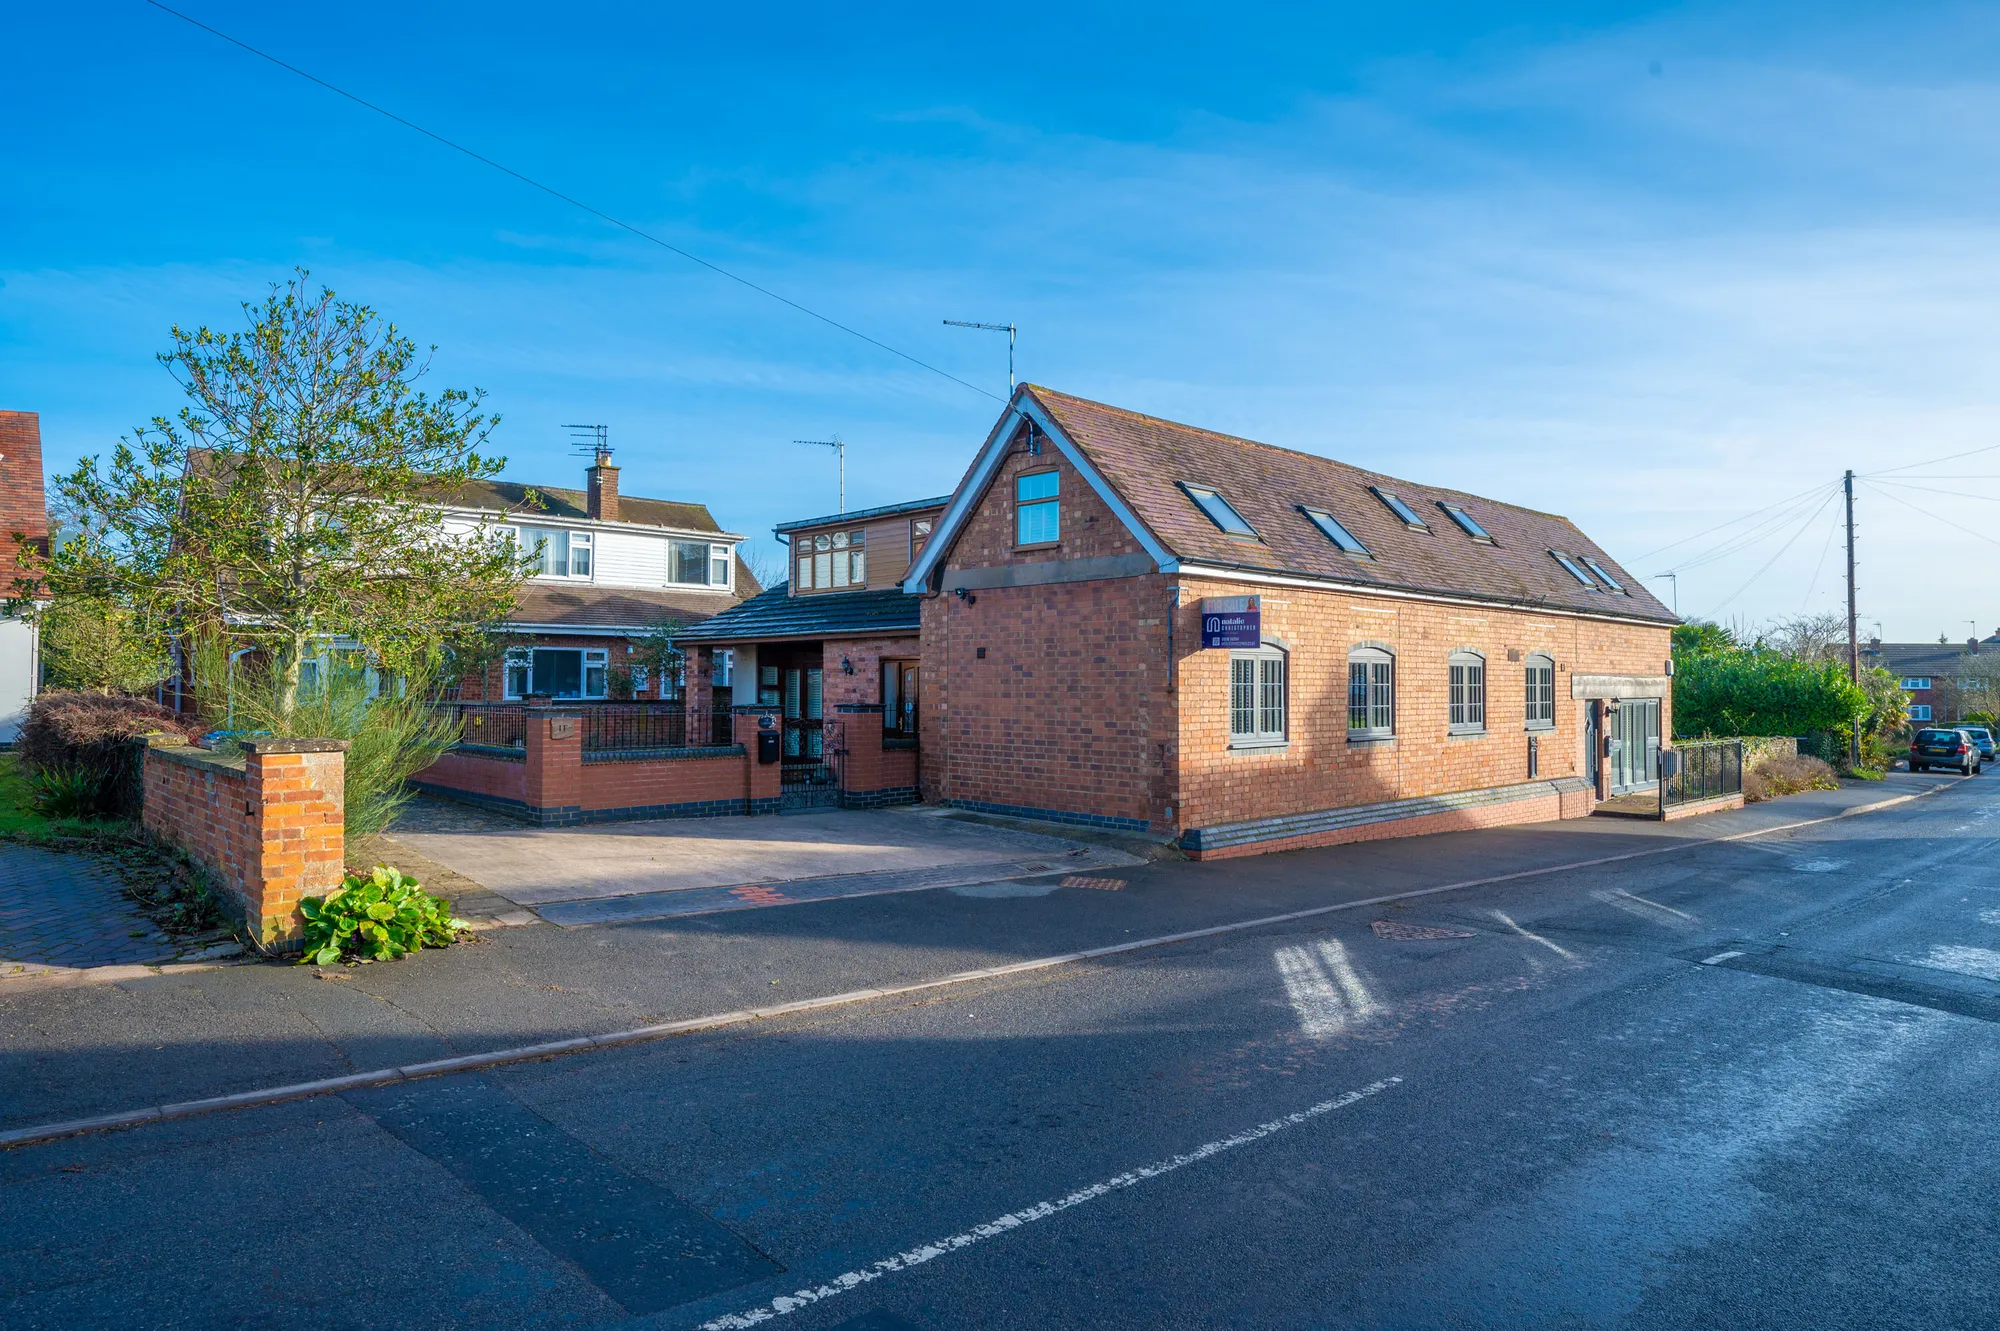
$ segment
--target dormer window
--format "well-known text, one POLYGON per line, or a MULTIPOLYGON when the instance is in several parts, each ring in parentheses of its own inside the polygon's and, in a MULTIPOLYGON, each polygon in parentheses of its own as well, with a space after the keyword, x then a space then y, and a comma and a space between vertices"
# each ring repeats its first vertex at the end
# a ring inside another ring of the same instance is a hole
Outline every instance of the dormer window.
POLYGON ((1405 526, 1412 530, 1427 532, 1430 530, 1425 520, 1397 495, 1379 487, 1371 486, 1370 490, 1405 526))
POLYGON ((838 531, 795 536, 796 577, 794 591, 807 591, 865 587, 867 580, 865 529, 838 531))
POLYGON ((1215 525, 1226 533, 1256 539, 1259 534, 1216 489, 1182 482, 1180 487, 1215 525))
POLYGON ((1345 554, 1358 558, 1373 558, 1368 549, 1328 512, 1300 505, 1299 510, 1313 525, 1345 554))
POLYGON ((729 587, 732 562, 730 545, 699 541, 677 540, 671 542, 670 563, 671 580, 675 585, 729 587))
POLYGON ((1494 544, 1493 538, 1466 509, 1459 505, 1439 500, 1438 506, 1457 526, 1475 541, 1487 544, 1494 544))

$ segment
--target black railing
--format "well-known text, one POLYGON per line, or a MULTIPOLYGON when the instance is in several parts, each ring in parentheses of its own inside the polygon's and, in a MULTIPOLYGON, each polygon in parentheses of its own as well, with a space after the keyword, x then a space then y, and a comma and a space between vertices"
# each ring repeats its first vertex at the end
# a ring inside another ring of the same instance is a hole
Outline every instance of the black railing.
POLYGON ((709 720, 709 742, 713 745, 730 745, 735 743, 733 714, 728 705, 711 710, 709 720))
POLYGON ((689 742, 686 708, 680 703, 632 703, 587 704, 576 709, 581 715, 582 748, 586 751, 630 750, 686 747, 689 742))
POLYGON ((462 743, 521 749, 525 744, 525 725, 522 707, 518 704, 500 704, 441 702, 438 707, 453 714, 463 723, 462 743))
POLYGON ((1714 741, 1677 741, 1670 752, 1679 759, 1679 770, 1662 778, 1659 798, 1663 807, 1742 793, 1743 786, 1743 745, 1741 740, 1718 740, 1714 741))

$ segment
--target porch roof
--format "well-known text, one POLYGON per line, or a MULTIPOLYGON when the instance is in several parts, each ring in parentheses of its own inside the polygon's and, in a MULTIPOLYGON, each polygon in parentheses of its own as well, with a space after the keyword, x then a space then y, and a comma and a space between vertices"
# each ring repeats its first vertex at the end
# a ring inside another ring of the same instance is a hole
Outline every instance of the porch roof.
POLYGON ((820 594, 791 598, 788 583, 782 583, 715 616, 679 636, 683 642, 693 643, 846 637, 916 635, 920 627, 920 598, 894 589, 820 594))

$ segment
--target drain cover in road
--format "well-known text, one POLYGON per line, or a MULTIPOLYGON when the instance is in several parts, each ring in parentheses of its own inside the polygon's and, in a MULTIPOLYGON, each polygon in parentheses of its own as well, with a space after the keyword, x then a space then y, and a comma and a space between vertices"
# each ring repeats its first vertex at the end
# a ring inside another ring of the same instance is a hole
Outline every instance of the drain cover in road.
POLYGON ((1470 938, 1476 936, 1473 932, 1436 927, 1415 925, 1383 920, 1377 920, 1372 923, 1373 932, 1380 938, 1402 941, 1455 939, 1470 938))

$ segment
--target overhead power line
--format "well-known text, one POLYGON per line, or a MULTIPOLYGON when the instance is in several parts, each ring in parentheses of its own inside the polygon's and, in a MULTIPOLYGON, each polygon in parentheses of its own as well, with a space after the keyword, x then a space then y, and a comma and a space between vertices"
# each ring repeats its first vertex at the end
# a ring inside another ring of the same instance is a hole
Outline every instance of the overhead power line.
POLYGON ((1858 479, 1869 479, 1930 466, 1957 459, 2000 450, 2000 444, 1985 446, 1922 462, 1908 464, 1863 474, 1858 479))
POLYGON ((1940 522, 1991 544, 2000 545, 2000 541, 1991 536, 1923 509, 1874 483, 1864 481, 1874 492, 1934 521, 1940 522))
POLYGON ((1006 399, 721 266, 450 139, 252 45, 155 0, 145 0, 149 5, 350 101, 571 206, 803 314, 961 386, 1000 402, 1006 399))
POLYGON ((1836 496, 1831 488, 1828 493, 1814 509, 1803 519, 1785 542, 1748 580, 1711 610, 1711 617, 1718 614, 1759 580, 1791 547, 1836 496))
POLYGON ((1651 559, 1660 554, 1711 534, 1753 519, 1770 512, 1818 494, 1824 486, 1817 486, 1785 499, 1703 530, 1634 557, 1634 562, 1651 559))
POLYGON ((1676 562, 1673 571, 1684 572, 1723 560, 1761 543, 1776 533, 1784 530, 1810 510, 1816 513, 1815 500, 1822 506, 1827 496, 1838 486, 1828 483, 1779 508, 1750 529, 1733 534, 1710 548, 1676 562))

